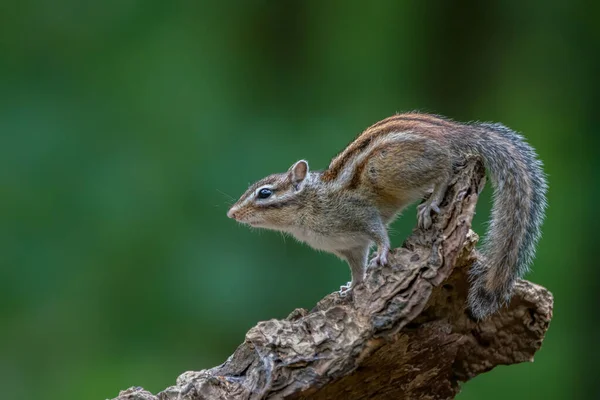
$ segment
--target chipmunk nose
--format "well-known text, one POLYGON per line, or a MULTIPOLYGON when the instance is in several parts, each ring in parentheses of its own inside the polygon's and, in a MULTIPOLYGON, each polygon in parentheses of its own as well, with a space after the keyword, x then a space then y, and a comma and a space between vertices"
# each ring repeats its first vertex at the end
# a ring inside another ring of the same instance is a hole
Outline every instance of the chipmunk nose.
POLYGON ((235 219, 237 220, 236 213, 237 210, 233 209, 235 208, 232 208, 227 212, 227 216, 230 218, 235 219))

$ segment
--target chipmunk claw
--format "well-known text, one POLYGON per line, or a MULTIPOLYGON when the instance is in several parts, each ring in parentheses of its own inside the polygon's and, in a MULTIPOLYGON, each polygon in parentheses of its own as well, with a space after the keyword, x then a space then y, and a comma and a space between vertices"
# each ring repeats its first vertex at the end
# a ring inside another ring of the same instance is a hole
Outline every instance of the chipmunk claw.
POLYGON ((388 264, 388 258, 389 248, 385 248, 384 250, 378 251, 370 261, 371 266, 372 265, 383 266, 388 264))
POLYGON ((345 297, 350 293, 352 286, 351 287, 351 282, 347 282, 345 285, 341 285, 340 287, 339 294, 341 297, 345 297))
POLYGON ((426 203, 420 204, 417 208, 418 213, 417 214, 418 226, 423 229, 428 229, 432 226, 433 222, 432 223, 431 213, 439 214, 441 212, 439 207, 436 203, 427 201, 426 203))

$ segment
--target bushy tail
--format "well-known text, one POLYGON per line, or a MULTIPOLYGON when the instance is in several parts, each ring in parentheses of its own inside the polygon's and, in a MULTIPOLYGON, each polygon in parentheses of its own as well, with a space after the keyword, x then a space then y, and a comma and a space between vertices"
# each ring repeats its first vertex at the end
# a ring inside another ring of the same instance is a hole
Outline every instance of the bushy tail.
POLYGON ((471 285, 468 301, 472 315, 477 318, 482 318, 494 312, 502 305, 510 299, 515 280, 525 274, 534 257, 536 245, 541 235, 541 228, 547 203, 546 198, 547 185, 542 166, 533 148, 524 141, 523 137, 502 125, 482 123, 473 125, 469 137, 469 148, 483 157, 486 168, 490 175, 494 188, 494 196, 491 220, 483 247, 483 257, 471 270, 471 285))

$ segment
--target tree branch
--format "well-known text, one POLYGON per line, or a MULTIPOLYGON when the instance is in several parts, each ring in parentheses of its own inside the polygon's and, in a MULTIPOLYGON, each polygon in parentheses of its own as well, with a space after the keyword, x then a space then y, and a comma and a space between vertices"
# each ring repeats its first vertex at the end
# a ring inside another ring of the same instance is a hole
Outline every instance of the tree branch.
POLYGON ((245 340, 225 363, 208 370, 182 373, 175 384, 155 396, 140 388, 131 388, 121 392, 117 400, 222 399, 402 399, 451 399, 460 391, 459 382, 464 382, 499 365, 531 361, 535 352, 539 349, 552 316, 552 294, 544 288, 523 280, 517 281, 511 303, 484 321, 473 320, 465 309, 469 267, 478 256, 475 247, 478 237, 470 228, 478 196, 485 182, 484 170, 479 160, 474 158, 458 168, 441 207, 441 213, 434 217, 434 226, 428 230, 415 229, 401 248, 394 250, 389 266, 369 268, 364 284, 355 288, 351 297, 342 297, 337 293, 329 294, 311 310, 296 309, 286 319, 261 322, 247 332, 245 340))

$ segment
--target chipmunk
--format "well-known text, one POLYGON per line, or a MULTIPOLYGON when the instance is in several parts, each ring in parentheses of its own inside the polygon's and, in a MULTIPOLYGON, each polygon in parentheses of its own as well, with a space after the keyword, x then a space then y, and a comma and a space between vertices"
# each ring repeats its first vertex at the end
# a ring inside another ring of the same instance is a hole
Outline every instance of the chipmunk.
POLYGON ((494 123, 459 123, 439 116, 413 112, 391 116, 370 126, 333 159, 325 171, 310 171, 308 161, 300 160, 293 164, 287 172, 271 175, 253 184, 228 211, 227 216, 250 226, 286 232, 314 248, 332 253, 347 261, 353 278, 347 290, 363 282, 370 247, 375 244, 377 249, 371 262, 380 265, 387 264, 390 247, 387 226, 404 208, 431 193, 425 202, 418 206, 418 225, 427 230, 432 224, 431 213, 437 213, 453 171, 453 165, 459 165, 470 153, 481 156, 494 184, 494 203, 482 258, 471 268, 468 304, 472 315, 479 319, 493 313, 510 299, 514 281, 526 272, 534 257, 536 245, 540 237, 546 202, 547 185, 544 172, 533 148, 518 134, 503 125, 494 123))

